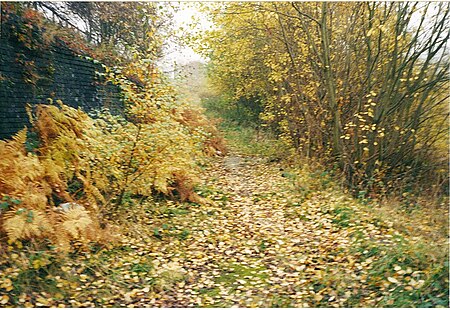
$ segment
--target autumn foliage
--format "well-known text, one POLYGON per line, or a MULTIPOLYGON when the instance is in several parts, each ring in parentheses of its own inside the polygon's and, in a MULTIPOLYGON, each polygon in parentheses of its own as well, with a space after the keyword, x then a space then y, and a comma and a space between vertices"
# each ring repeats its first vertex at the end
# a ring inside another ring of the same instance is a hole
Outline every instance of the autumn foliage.
POLYGON ((390 3, 249 3, 245 4, 223 3, 209 6, 209 16, 216 25, 202 39, 196 48, 211 58, 210 79, 220 91, 233 97, 231 105, 246 107, 241 103, 251 101, 261 109, 260 122, 274 130, 282 140, 287 141, 302 157, 319 160, 343 178, 346 185, 357 195, 363 195, 410 192, 412 188, 430 193, 447 192, 448 107, 449 89, 448 69, 449 59, 445 49, 448 44, 450 26, 448 22, 449 8, 448 4, 390 3))
POLYGON ((175 90, 163 81, 154 68, 144 62, 139 62, 126 69, 131 70, 145 83, 141 88, 120 75, 111 73, 109 77, 121 86, 124 95, 126 108, 122 115, 112 115, 106 110, 99 112, 92 118, 82 111, 71 108, 60 102, 56 105, 37 105, 30 113, 32 127, 28 132, 25 128, 10 141, 0 141, 0 191, 2 195, 1 228, 11 241, 26 239, 46 239, 65 250, 69 249, 72 240, 85 242, 110 240, 113 236, 107 224, 108 215, 123 210, 122 201, 125 196, 140 197, 141 201, 157 193, 184 201, 203 202, 202 198, 193 192, 198 179, 198 164, 205 155, 212 155, 225 151, 223 142, 214 126, 199 112, 185 104, 177 102, 175 90), (69 208, 63 210, 61 205, 70 202, 69 208))
POLYGON ((109 240, 106 230, 100 229, 99 224, 95 219, 96 204, 82 203, 84 207, 77 205, 68 208, 65 212, 55 206, 55 201, 64 201, 73 202, 74 200, 67 191, 67 184, 72 174, 79 173, 76 168, 80 158, 70 157, 62 149, 59 154, 55 151, 53 160, 51 159, 52 149, 58 142, 37 151, 42 155, 26 151, 26 138, 27 130, 25 129, 9 141, 0 141, 0 147, 2 159, 0 166, 1 175, 0 180, 0 190, 2 197, 2 208, 1 215, 2 231, 7 234, 9 240, 13 241, 26 239, 30 240, 47 239, 64 251, 69 250, 71 240, 84 241, 92 241, 109 240))

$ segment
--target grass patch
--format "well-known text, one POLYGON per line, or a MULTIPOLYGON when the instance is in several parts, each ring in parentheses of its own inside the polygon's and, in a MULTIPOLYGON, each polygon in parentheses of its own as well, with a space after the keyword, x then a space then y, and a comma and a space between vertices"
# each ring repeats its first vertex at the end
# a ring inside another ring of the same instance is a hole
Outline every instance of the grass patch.
MULTIPOLYGON (((219 277, 215 279, 216 283, 220 283, 229 285, 232 287, 236 287, 242 284, 235 283, 237 279, 243 279, 246 277, 250 277, 257 278, 263 280, 268 278, 268 275, 262 271, 266 270, 265 266, 259 266, 255 267, 233 263, 226 267, 222 267, 222 271, 219 277)), ((247 284, 242 285, 251 285, 246 280, 247 284)))
POLYGON ((367 282, 372 289, 380 294, 376 307, 449 307, 449 275, 448 261, 443 262, 441 258, 432 256, 427 245, 420 242, 411 242, 400 236, 394 237, 394 244, 389 245, 369 239, 362 231, 354 235, 356 240, 353 249, 353 254, 359 255, 361 261, 372 260, 371 268, 367 270, 367 282))
POLYGON ((216 201, 225 202, 229 200, 229 198, 222 190, 203 185, 198 185, 195 189, 194 191, 200 196, 204 198, 207 198, 216 201))
POLYGON ((340 227, 348 227, 352 220, 354 213, 353 209, 344 206, 340 206, 332 210, 332 215, 333 213, 335 217, 332 221, 332 223, 340 227))
POLYGON ((262 126, 257 113, 255 115, 254 110, 243 108, 239 104, 235 104, 223 97, 216 97, 203 100, 202 104, 206 110, 206 114, 212 118, 220 118, 221 120, 219 127, 227 141, 230 149, 237 150, 241 153, 248 156, 262 156, 266 157, 268 161, 279 161, 289 155, 292 148, 286 143, 278 139, 275 134, 271 133, 262 126))
POLYGON ((163 214, 165 214, 169 217, 173 217, 181 215, 185 215, 189 213, 190 211, 186 208, 182 208, 170 207, 166 209, 163 214))

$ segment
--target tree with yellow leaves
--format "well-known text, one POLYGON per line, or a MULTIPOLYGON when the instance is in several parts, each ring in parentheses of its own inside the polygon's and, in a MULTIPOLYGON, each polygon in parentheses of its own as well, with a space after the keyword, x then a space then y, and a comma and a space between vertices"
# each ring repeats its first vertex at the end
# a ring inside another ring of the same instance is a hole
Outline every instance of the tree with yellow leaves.
POLYGON ((236 103, 241 98, 257 98, 263 109, 260 118, 279 132, 280 138, 288 141, 304 156, 318 158, 339 169, 345 176, 347 184, 357 192, 392 190, 401 185, 411 185, 432 179, 440 184, 445 178, 446 164, 445 160, 448 112, 446 105, 449 89, 447 44, 449 37, 449 5, 442 3, 303 3, 221 3, 209 7, 209 14, 217 26, 204 36, 198 49, 211 59, 210 80, 221 89, 233 95, 236 103))

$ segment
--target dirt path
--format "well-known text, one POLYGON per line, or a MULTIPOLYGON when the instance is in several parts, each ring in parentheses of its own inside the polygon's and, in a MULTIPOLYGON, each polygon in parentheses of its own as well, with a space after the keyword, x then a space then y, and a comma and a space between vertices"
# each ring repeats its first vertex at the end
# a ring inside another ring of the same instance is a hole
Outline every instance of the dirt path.
MULTIPOLYGON (((320 205, 314 205, 308 202, 301 204, 300 197, 293 194, 292 182, 283 176, 278 165, 264 163, 262 159, 232 155, 215 161, 207 173, 206 187, 215 189, 219 192, 209 197, 216 200, 216 206, 200 207, 192 210, 188 216, 191 220, 189 224, 190 234, 187 239, 173 247, 160 259, 163 266, 176 266, 172 269, 187 274, 187 281, 180 282, 153 301, 155 306, 178 307, 208 306, 231 307, 229 306, 254 307, 288 306, 303 307, 316 305, 325 298, 328 306, 344 304, 348 297, 324 288, 323 278, 326 272, 331 278, 325 281, 333 281, 332 277, 348 276, 358 278, 349 262, 349 230, 338 229, 332 225, 332 218, 322 213, 320 205), (345 270, 338 266, 341 261, 345 266, 345 270)), ((170 225, 181 226, 185 220, 175 216, 170 225)), ((333 205, 333 199, 329 199, 329 204, 333 205)))
MULTIPOLYGON (((338 189, 334 189, 326 179, 308 171, 296 171, 296 175, 280 170, 280 166, 260 158, 232 154, 222 158, 215 158, 203 174, 203 185, 196 191, 211 203, 199 205, 163 200, 151 201, 138 208, 139 216, 129 216, 130 230, 120 236, 120 243, 94 252, 81 252, 75 257, 55 265, 66 273, 61 277, 57 277, 46 292, 33 292, 36 306, 112 307, 373 307, 435 305, 416 301, 425 296, 438 296, 445 304, 448 290, 436 285, 438 276, 447 276, 446 270, 423 266, 424 256, 414 256, 409 242, 392 227, 392 222, 377 220, 371 211, 338 189), (420 291, 423 286, 427 289, 426 294, 420 291)), ((34 305, 23 300, 25 307, 34 305)))

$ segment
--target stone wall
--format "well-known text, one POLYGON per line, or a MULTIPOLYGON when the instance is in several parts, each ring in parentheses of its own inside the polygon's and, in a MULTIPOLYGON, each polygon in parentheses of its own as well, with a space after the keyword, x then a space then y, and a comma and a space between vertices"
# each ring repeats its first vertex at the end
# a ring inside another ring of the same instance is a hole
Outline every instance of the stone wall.
POLYGON ((27 104, 34 105, 40 103, 49 103, 52 98, 54 103, 58 99, 70 106, 88 111, 102 107, 108 107, 116 111, 122 108, 120 92, 117 86, 105 82, 99 73, 103 73, 104 69, 101 64, 78 54, 70 49, 61 42, 54 42, 44 48, 31 48, 19 40, 7 23, 3 22, 0 37, 0 139, 8 138, 29 124, 26 109, 27 104))

